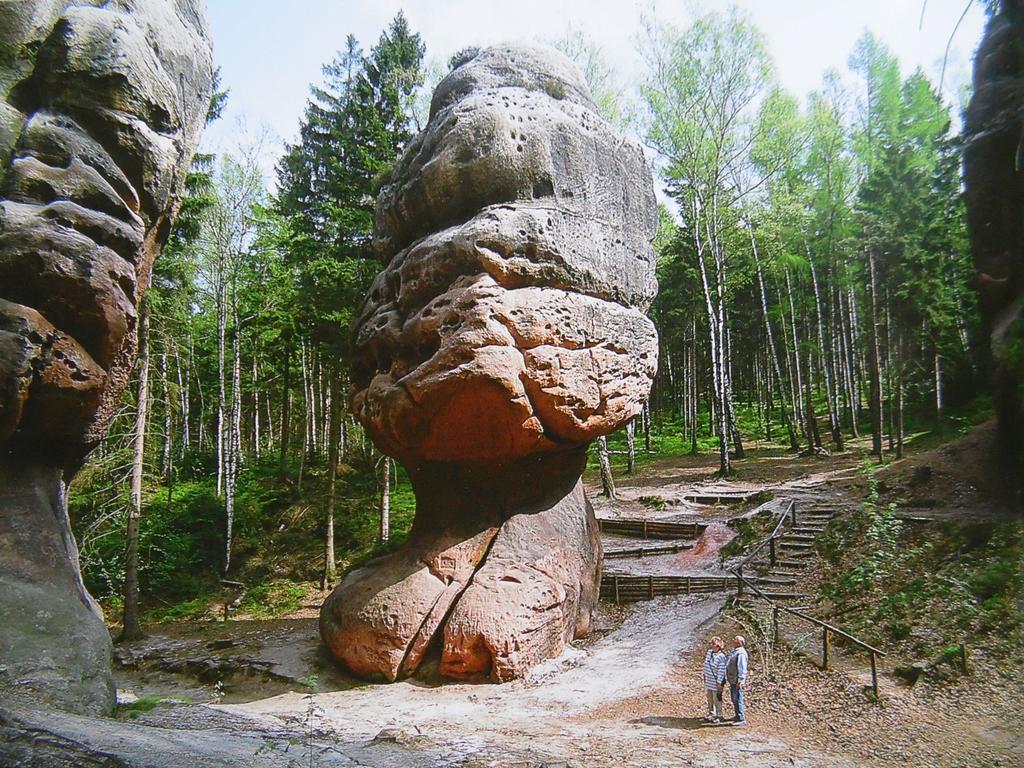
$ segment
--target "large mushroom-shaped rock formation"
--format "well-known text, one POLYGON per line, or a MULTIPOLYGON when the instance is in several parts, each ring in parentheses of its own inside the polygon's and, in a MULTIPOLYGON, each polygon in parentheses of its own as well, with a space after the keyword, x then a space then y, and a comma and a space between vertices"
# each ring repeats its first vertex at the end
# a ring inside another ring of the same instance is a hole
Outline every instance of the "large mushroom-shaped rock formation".
POLYGON ((99 611, 80 579, 76 546, 68 525, 65 494, 70 477, 101 436, 129 376, 135 352, 137 310, 155 256, 167 236, 182 183, 204 121, 212 82, 211 45, 200 0, 22 0, 0 3, 0 617, 0 684, 38 693, 39 698, 85 713, 108 710, 113 704, 109 638, 99 611))
POLYGON ((652 177, 640 147, 617 133, 598 113, 579 72, 564 56, 544 47, 502 46, 485 50, 456 68, 435 89, 428 128, 413 140, 386 179, 377 202, 374 244, 384 263, 354 324, 353 410, 380 449, 404 463, 418 501, 411 535, 399 550, 350 573, 322 606, 321 635, 332 653, 358 675, 391 680, 412 674, 431 650, 440 653, 440 673, 448 678, 508 680, 561 651, 567 641, 587 632, 598 592, 601 551, 596 522, 580 481, 588 444, 639 413, 656 371, 657 333, 645 314, 656 292, 652 246, 657 217, 652 177))
POLYGON ((977 272, 976 286, 981 314, 987 330, 992 360, 992 387, 999 424, 999 454, 1010 501, 1020 509, 1024 498, 1024 273, 1024 83, 1024 0, 1003 0, 990 21, 976 55, 974 70, 974 92, 965 115, 964 138, 965 198, 973 256, 977 272))

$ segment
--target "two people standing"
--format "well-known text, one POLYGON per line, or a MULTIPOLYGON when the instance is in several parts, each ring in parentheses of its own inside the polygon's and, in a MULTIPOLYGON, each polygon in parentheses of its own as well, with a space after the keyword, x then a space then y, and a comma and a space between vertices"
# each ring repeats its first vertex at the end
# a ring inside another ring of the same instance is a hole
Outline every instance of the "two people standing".
POLYGON ((724 686, 728 682, 734 713, 733 722, 737 724, 745 723, 744 689, 748 670, 748 657, 743 636, 737 635, 733 640, 733 650, 727 657, 724 651, 724 644, 720 637, 713 637, 705 657, 703 668, 703 678, 708 704, 708 715, 703 719, 707 722, 718 722, 724 720, 723 701, 724 686))

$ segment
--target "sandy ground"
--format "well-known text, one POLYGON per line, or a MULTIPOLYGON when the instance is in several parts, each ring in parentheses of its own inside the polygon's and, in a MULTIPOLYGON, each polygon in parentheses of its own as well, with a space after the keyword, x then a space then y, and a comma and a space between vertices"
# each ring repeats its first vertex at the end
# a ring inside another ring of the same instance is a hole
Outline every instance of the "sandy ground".
MULTIPOLYGON (((763 728, 755 721, 745 728, 703 727, 700 683, 697 677, 705 640, 720 619, 728 594, 703 597, 666 597, 621 609, 609 608, 597 625, 613 628, 568 648, 560 658, 534 669, 528 679, 503 685, 426 685, 418 681, 366 686, 311 694, 296 692, 250 702, 223 706, 226 710, 296 724, 313 716, 317 727, 346 741, 371 739, 381 733, 405 745, 418 745, 448 756, 444 765, 517 766, 558 765, 587 766, 693 766, 729 764, 739 766, 837 766, 858 764, 821 748, 797 742, 777 728, 763 728)), ((710 472, 706 457, 689 468, 661 462, 621 481, 619 501, 597 500, 598 515, 698 519, 712 523, 711 533, 693 550, 672 555, 609 561, 609 567, 668 573, 722 574, 717 550, 727 539, 720 523, 745 511, 732 505, 694 505, 681 500, 689 492, 764 490, 766 483, 758 477, 734 483, 700 482, 710 472), (660 511, 638 500, 657 496, 667 502, 660 511)), ((853 462, 825 467, 810 459, 804 472, 794 472, 793 458, 767 458, 775 499, 762 506, 768 513, 791 497, 806 503, 820 499, 827 481, 848 471, 853 462)), ((617 537, 606 546, 625 546, 642 543, 617 537)))
MULTIPOLYGON (((570 648, 558 659, 536 668, 528 679, 504 685, 447 685, 432 687, 409 681, 313 695, 318 726, 345 740, 366 740, 384 731, 406 744, 423 743, 451 756, 450 765, 515 766, 558 764, 600 766, 716 765, 722 757, 739 766, 770 765, 765 756, 782 758, 780 765, 837 766, 834 758, 814 749, 794 748, 782 739, 753 728, 696 728, 701 711, 680 700, 681 708, 666 715, 658 696, 680 692, 678 663, 685 658, 687 666, 723 607, 723 596, 707 598, 668 597, 634 605, 620 626, 584 648, 570 648)), ((296 692, 225 709, 290 721, 305 717, 310 699, 296 692)))
MULTIPOLYGON (((700 668, 706 637, 746 632, 758 621, 756 609, 731 609, 723 614, 728 594, 668 597, 624 607, 602 605, 593 636, 572 644, 561 657, 536 668, 527 679, 502 685, 430 684, 415 680, 388 685, 361 684, 332 669, 319 650, 312 617, 260 625, 246 641, 241 621, 200 637, 202 645, 234 633, 239 651, 268 664, 278 677, 272 688, 256 681, 213 706, 226 715, 250 717, 265 727, 312 733, 323 740, 401 750, 391 765, 415 764, 400 755, 417 755, 431 765, 508 768, 547 766, 726 766, 744 768, 759 766, 933 766, 939 768, 1024 766, 1024 668, 968 678, 944 688, 898 686, 887 662, 882 665, 880 701, 872 703, 863 691, 868 675, 864 660, 837 650, 832 670, 825 672, 787 647, 753 646, 747 727, 705 726, 700 668), (289 681, 309 681, 315 672, 317 693, 289 681), (267 698, 267 691, 294 690, 267 698)), ((599 515, 702 519, 714 523, 755 510, 687 504, 681 497, 692 490, 771 490, 776 497, 762 509, 769 512, 793 498, 801 509, 825 505, 842 509, 853 505, 865 486, 857 471, 864 452, 856 450, 826 459, 773 454, 742 461, 736 482, 713 481, 714 466, 708 457, 661 460, 617 481, 621 497, 616 503, 599 498, 594 478, 586 478, 599 515)), ((717 551, 726 539, 715 524, 711 541, 674 555, 609 560, 608 568, 659 573, 722 573, 717 551)), ((955 474, 960 449, 953 449, 944 464, 935 457, 887 470, 893 486, 910 484, 916 466, 929 462, 945 487, 967 482, 955 474)), ((174 681, 136 678, 135 684, 143 694, 174 681)), ((956 495, 956 503, 969 510, 977 494, 956 495)), ((813 654, 814 641, 799 644, 813 654)), ((622 538, 605 546, 631 544, 622 538)))

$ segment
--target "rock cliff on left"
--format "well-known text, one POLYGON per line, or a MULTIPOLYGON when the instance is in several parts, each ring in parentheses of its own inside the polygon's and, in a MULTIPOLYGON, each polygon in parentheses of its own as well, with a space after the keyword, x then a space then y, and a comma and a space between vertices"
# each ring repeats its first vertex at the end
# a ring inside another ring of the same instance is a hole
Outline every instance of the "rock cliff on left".
POLYGON ((188 166, 199 139, 213 84, 211 44, 201 0, 17 0, 0 2, 0 617, 0 685, 77 712, 103 712, 111 708, 114 694, 109 668, 110 640, 97 607, 83 586, 66 509, 66 485, 103 433, 127 381, 136 351, 138 308, 154 259, 167 237, 188 166))

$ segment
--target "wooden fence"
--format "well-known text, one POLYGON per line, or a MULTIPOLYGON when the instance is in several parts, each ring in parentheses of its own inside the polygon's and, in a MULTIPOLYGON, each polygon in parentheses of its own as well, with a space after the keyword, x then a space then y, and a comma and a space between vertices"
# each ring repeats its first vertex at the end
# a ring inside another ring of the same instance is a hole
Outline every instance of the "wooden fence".
POLYGON ((707 492, 697 492, 685 494, 682 497, 684 501, 694 504, 705 505, 716 505, 739 504, 745 503, 755 498, 761 493, 760 491, 740 492, 719 492, 709 491, 707 492))
POLYGON ((615 603, 634 602, 652 599, 659 596, 716 592, 735 589, 736 579, 730 576, 715 577, 707 576, 664 576, 603 573, 601 581, 601 598, 615 603))
POLYGON ((604 549, 604 558, 607 559, 650 556, 654 555, 673 554, 685 550, 692 549, 693 545, 689 543, 675 543, 673 544, 635 547, 631 548, 609 549, 604 549))
POLYGON ((838 635, 857 647, 868 652, 870 659, 872 687, 873 694, 877 699, 878 691, 876 656, 886 656, 885 652, 870 645, 843 630, 815 617, 809 615, 800 610, 781 605, 777 603, 764 593, 748 579, 737 574, 737 580, 752 593, 769 603, 771 607, 774 637, 778 637, 778 611, 783 611, 822 629, 822 668, 827 669, 829 664, 830 642, 831 635, 838 635))
POLYGON ((685 523, 654 520, 618 519, 598 518, 599 530, 604 533, 615 534, 645 539, 690 539, 699 537, 708 526, 703 523, 685 523))

